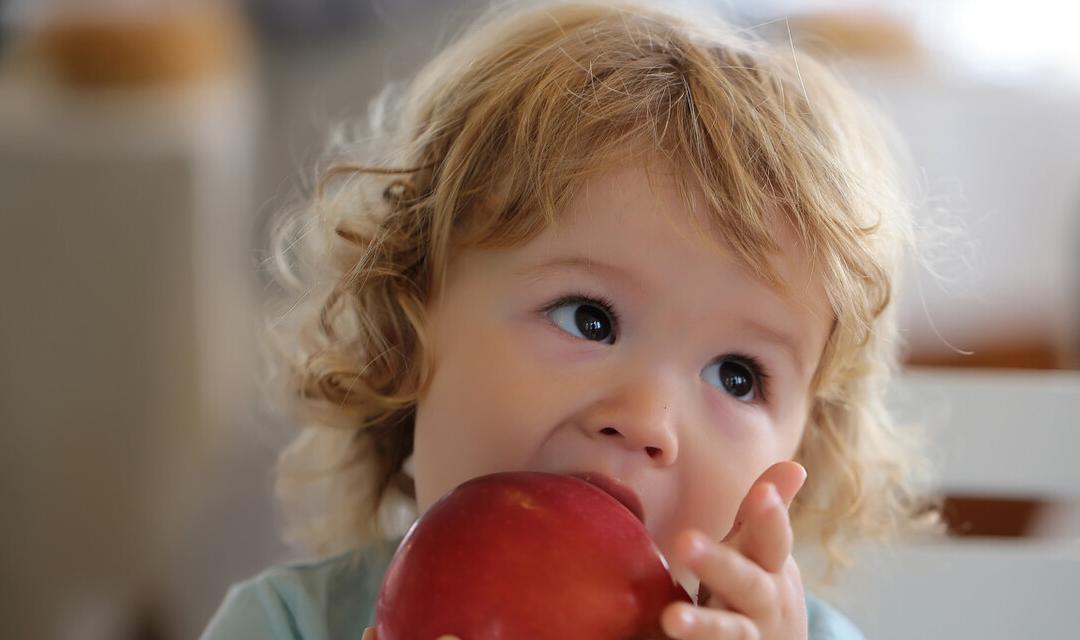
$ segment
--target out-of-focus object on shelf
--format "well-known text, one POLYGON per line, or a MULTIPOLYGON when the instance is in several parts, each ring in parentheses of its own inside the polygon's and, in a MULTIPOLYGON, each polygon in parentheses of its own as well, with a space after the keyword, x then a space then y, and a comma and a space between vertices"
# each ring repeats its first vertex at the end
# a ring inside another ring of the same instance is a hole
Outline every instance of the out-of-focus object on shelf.
POLYGON ((227 2, 206 0, 181 3, 148 2, 134 3, 111 0, 89 0, 77 3, 54 0, 37 4, 24 4, 21 11, 12 10, 4 21, 11 34, 13 54, 6 57, 33 62, 31 73, 49 75, 59 84, 82 89, 99 89, 158 86, 205 82, 208 78, 233 74, 250 64, 251 43, 246 23, 227 2))
POLYGON ((245 32, 234 15, 217 4, 195 3, 176 9, 149 11, 114 10, 92 13, 68 11, 56 13, 42 24, 36 36, 42 55, 62 80, 70 85, 85 88, 184 83, 227 72, 235 67, 245 50, 242 44, 245 32))
POLYGON ((836 56, 889 60, 895 62, 913 62, 922 58, 923 50, 916 33, 912 29, 910 24, 893 13, 884 9, 867 7, 844 10, 836 9, 795 13, 788 18, 784 26, 797 35, 799 47, 818 55, 830 58, 836 56))
POLYGON ((943 538, 909 539, 892 546, 862 543, 850 549, 856 563, 833 590, 820 592, 851 616, 867 637, 888 639, 917 638, 962 638, 1003 639, 1019 637, 1071 638, 1080 624, 1080 612, 1075 605, 1075 594, 1080 592, 1080 468, 1074 458, 1080 447, 1080 373, 1071 371, 912 370, 901 377, 889 401, 903 424, 926 425, 935 475, 932 489, 940 496, 961 496, 971 517, 965 523, 962 513, 952 513, 952 534, 943 538), (976 502, 984 506, 980 513, 969 509, 976 502), (1012 525, 1022 521, 1022 531, 1012 525))
POLYGON ((928 51, 916 23, 896 6, 861 3, 856 5, 844 2, 789 2, 785 0, 762 0, 737 3, 737 14, 732 17, 747 30, 784 48, 788 47, 809 53, 830 65, 837 61, 871 61, 896 66, 908 67, 924 63, 928 51))
MULTIPOLYGON (((23 32, 0 67, 0 281, 5 300, 0 317, 0 515, 0 614, 8 637, 94 640, 118 637, 141 619, 169 620, 187 594, 176 578, 190 565, 185 537, 186 519, 205 498, 203 464, 240 424, 251 424, 255 397, 254 288, 252 263, 253 191, 258 113, 253 68, 206 54, 181 55, 183 37, 162 36, 164 54, 154 54, 158 37, 125 37, 132 25, 97 26, 94 37, 64 26, 62 44, 42 45, 34 28, 23 32), (97 60, 80 66, 77 57, 97 60)), ((182 628, 176 637, 194 637, 200 629, 182 628)))

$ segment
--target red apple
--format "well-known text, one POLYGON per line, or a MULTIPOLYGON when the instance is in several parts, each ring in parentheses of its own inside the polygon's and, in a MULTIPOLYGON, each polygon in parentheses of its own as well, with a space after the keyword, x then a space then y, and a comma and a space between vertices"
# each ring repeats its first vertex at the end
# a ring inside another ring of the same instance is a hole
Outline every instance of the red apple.
POLYGON ((539 472, 503 472, 468 480, 435 503, 411 528, 391 562, 376 605, 378 640, 434 640, 441 634, 453 634, 465 640, 621 640, 663 637, 658 616, 670 602, 691 600, 669 573, 667 563, 637 516, 612 495, 581 479, 539 472))

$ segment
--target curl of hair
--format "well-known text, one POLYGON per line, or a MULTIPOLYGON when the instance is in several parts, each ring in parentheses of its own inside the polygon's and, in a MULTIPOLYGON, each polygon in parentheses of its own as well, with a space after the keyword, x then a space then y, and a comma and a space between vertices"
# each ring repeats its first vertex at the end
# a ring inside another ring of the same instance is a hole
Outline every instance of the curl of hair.
POLYGON ((368 145, 347 142, 332 150, 309 205, 281 215, 273 234, 276 273, 291 295, 266 325, 271 368, 269 393, 303 428, 279 460, 278 493, 288 515, 288 537, 323 555, 401 533, 415 515, 415 492, 401 465, 411 452, 414 409, 433 370, 424 309, 438 292, 453 252, 467 246, 512 246, 526 241, 551 223, 582 181, 616 163, 662 156, 682 168, 683 194, 692 210, 703 208, 733 254, 781 291, 785 287, 770 264, 777 210, 796 233, 822 277, 836 321, 812 385, 812 407, 797 458, 810 474, 791 511, 797 538, 816 534, 828 556, 830 573, 847 562, 844 541, 941 529, 937 510, 927 501, 928 473, 918 430, 896 426, 885 407, 885 394, 897 364, 899 346, 892 302, 903 255, 913 246, 909 208, 899 192, 886 124, 820 64, 734 32, 721 23, 623 4, 578 2, 487 18, 431 62, 400 95, 385 93, 376 105, 368 145), (708 201, 694 204, 691 192, 696 186, 708 201), (401 116, 384 130, 386 112, 401 116))

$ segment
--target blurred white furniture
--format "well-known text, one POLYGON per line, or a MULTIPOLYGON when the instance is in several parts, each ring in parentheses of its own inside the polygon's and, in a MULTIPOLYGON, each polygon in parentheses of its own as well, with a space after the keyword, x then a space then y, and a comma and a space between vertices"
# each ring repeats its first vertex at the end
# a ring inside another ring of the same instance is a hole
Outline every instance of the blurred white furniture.
MULTIPOLYGON (((887 550, 867 545, 854 550, 858 565, 842 578, 838 592, 826 596, 847 613, 870 639, 903 640, 915 638, 988 640, 1022 638, 1077 638, 1080 625, 1080 532, 1074 523, 1062 523, 1070 529, 1048 532, 1045 538, 955 538, 934 542, 911 542, 887 550)), ((966 495, 1022 496, 1080 503, 1080 373, 940 371, 925 370, 908 373, 897 388, 893 403, 904 417, 925 422, 933 436, 935 461, 940 473, 937 485, 942 491, 966 495)))
POLYGON ((185 557, 185 521, 207 489, 199 485, 210 444, 246 418, 253 405, 252 196, 256 113, 251 78, 232 77, 185 88, 75 92, 33 78, 0 75, 0 326, 0 574, 0 608, 7 637, 92 640, 121 637, 131 611, 142 605, 168 615, 160 603, 178 599, 166 577, 192 559, 185 557))
POLYGON ((1080 152, 1080 83, 1063 81, 1053 82, 1040 74, 983 77, 945 72, 936 60, 917 70, 870 67, 851 74, 860 86, 895 123, 915 164, 911 178, 924 248, 930 267, 910 262, 900 301, 901 322, 913 351, 949 354, 950 345, 965 351, 993 346, 1041 345, 1056 352, 1064 366, 1080 367, 1080 152), (965 233, 958 238, 940 234, 941 227, 959 227, 965 233))

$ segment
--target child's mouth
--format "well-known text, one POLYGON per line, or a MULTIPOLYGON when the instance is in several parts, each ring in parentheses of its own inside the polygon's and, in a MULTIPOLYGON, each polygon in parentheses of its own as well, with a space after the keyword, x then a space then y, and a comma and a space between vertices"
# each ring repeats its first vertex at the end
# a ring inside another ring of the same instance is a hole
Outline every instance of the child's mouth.
POLYGON ((643 505, 635 492, 625 485, 610 477, 603 474, 590 472, 568 474, 572 476, 578 478, 595 486, 616 499, 644 524, 645 519, 643 505))

